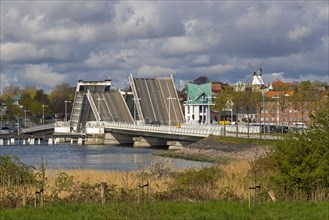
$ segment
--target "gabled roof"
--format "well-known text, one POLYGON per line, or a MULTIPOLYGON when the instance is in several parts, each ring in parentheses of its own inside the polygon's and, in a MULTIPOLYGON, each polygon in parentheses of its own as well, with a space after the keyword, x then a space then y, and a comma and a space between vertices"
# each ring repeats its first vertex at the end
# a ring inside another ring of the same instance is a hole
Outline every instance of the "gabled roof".
POLYGON ((210 82, 208 83, 206 83, 199 85, 192 83, 187 83, 186 86, 187 97, 186 104, 205 104, 212 103, 212 98, 211 100, 212 94, 212 83, 210 82))
POLYGON ((272 97, 277 97, 290 96, 290 97, 294 95, 294 91, 268 91, 267 93, 266 91, 266 96, 271 98, 272 97))

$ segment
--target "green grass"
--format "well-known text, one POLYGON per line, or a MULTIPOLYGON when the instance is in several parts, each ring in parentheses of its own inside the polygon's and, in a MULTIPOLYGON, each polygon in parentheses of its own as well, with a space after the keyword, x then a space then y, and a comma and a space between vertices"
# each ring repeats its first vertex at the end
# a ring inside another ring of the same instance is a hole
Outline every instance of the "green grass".
POLYGON ((139 204, 135 202, 118 203, 106 203, 105 205, 95 204, 59 204, 55 206, 42 208, 31 208, 8 209, 0 210, 0 220, 15 219, 106 219, 173 219, 171 220, 180 219, 242 219, 306 219, 329 219, 329 202, 284 202, 260 204, 248 210, 248 203, 236 201, 232 202, 218 201, 192 202, 161 202, 160 201, 149 203, 146 202, 139 204))

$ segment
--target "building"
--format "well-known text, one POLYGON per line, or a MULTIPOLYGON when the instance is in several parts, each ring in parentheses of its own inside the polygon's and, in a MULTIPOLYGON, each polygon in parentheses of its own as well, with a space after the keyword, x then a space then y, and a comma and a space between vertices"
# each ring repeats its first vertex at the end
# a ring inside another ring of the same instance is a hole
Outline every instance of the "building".
POLYGON ((211 120, 211 105, 213 105, 212 98, 212 84, 213 83, 209 82, 208 83, 200 84, 200 85, 192 83, 187 83, 186 86, 186 100, 184 103, 185 116, 185 120, 188 124, 190 122, 209 123, 211 120))
POLYGON ((319 100, 323 95, 323 88, 314 89, 309 89, 302 92, 304 93, 299 92, 296 85, 289 82, 283 82, 280 80, 274 80, 270 85, 267 91, 263 95, 263 103, 259 105, 259 111, 257 111, 257 122, 271 125, 295 127, 302 126, 310 124, 313 121, 310 117, 310 110, 319 100))

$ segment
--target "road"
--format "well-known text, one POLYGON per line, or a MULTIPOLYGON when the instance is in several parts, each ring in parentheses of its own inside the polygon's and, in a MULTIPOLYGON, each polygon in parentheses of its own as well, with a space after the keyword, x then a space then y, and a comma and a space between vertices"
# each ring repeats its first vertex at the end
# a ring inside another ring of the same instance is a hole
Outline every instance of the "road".
POLYGON ((132 123, 133 121, 132 117, 128 109, 127 105, 120 92, 118 91, 109 91, 111 92, 99 93, 92 93, 92 97, 98 111, 100 111, 101 120, 104 121, 114 121, 127 122, 132 123))
POLYGON ((181 108, 174 85, 171 78, 135 78, 134 82, 141 107, 142 114, 146 122, 151 123, 156 123, 168 125, 169 123, 173 125, 177 123, 181 123, 183 120, 183 116, 181 108))

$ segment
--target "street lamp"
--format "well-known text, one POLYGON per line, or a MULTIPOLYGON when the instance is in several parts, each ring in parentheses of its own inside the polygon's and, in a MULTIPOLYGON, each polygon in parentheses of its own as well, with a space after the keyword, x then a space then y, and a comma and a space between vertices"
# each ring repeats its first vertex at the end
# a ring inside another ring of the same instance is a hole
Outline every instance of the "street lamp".
POLYGON ((27 117, 26 119, 26 114, 28 111, 29 110, 24 110, 24 117, 25 115, 24 122, 24 127, 26 130, 26 123, 27 117))
POLYGON ((71 101, 67 100, 64 101, 65 105, 65 117, 64 121, 67 121, 67 103, 71 103, 71 101))
POLYGON ((274 96, 271 98, 276 99, 277 99, 277 103, 276 118, 276 125, 277 127, 280 123, 280 113, 279 100, 281 97, 277 95, 278 96, 274 96))
POLYGON ((45 107, 48 107, 48 105, 42 105, 43 111, 42 121, 42 125, 46 124, 45 123, 45 119, 44 112, 45 107))
POLYGON ((264 89, 263 88, 262 93, 263 108, 263 123, 264 135, 263 139, 265 140, 266 138, 266 131, 265 118, 266 114, 265 116, 265 96, 266 90, 264 89))
POLYGON ((171 126, 171 122, 170 109, 170 105, 171 101, 177 99, 175 98, 174 98, 170 96, 167 98, 169 104, 168 105, 168 115, 169 119, 168 120, 169 126, 171 126))

